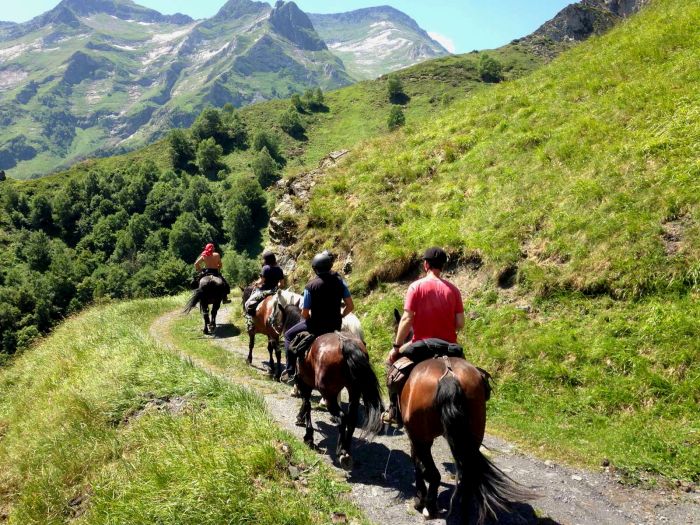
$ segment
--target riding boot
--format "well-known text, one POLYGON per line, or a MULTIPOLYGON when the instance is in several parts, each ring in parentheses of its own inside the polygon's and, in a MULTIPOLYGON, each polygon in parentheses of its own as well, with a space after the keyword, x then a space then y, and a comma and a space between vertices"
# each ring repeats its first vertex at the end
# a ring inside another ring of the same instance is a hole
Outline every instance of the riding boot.
POLYGON ((296 355, 290 350, 288 353, 288 361, 287 366, 285 370, 280 377, 280 381, 284 382, 290 385, 295 384, 296 374, 296 355))
POLYGON ((390 402, 389 406, 386 411, 382 415, 382 421, 387 424, 391 425, 395 425, 398 427, 402 427, 402 422, 399 409, 398 408, 398 394, 390 394, 390 402))

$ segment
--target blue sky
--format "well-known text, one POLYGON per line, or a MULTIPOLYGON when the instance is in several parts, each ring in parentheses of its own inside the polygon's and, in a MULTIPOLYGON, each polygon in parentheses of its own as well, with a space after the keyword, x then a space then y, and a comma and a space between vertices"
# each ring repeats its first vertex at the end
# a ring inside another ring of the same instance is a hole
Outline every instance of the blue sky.
MULTIPOLYGON (((498 47, 514 39, 530 33, 573 0, 377 0, 297 0, 297 4, 305 11, 318 13, 339 12, 379 5, 390 5, 410 15, 426 30, 453 52, 459 53, 479 49, 498 47)), ((155 9, 165 14, 181 12, 196 18, 209 17, 216 13, 226 0, 136 0, 136 3, 155 9)), ((2 0, 3 6, 0 19, 18 22, 25 21, 54 7, 59 0, 34 0, 22 2, 12 2, 2 0)))

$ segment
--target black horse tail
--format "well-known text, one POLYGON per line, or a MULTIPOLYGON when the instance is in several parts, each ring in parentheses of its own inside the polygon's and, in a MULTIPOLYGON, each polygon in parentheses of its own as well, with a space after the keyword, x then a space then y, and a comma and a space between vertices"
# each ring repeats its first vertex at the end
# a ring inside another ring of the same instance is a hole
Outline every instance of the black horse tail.
POLYGON ((195 290, 192 296, 189 300, 183 312, 184 313, 189 313, 201 300, 203 298, 204 292, 202 288, 197 288, 199 289, 195 290))
POLYGON ((351 383, 359 388, 365 407, 365 414, 363 430, 363 435, 377 435, 383 426, 381 418, 381 413, 383 409, 379 383, 378 379, 371 366, 368 356, 353 338, 347 338, 341 337, 341 344, 343 356, 348 369, 351 383))
POLYGON ((450 373, 440 380, 438 385, 435 404, 439 412, 445 437, 449 445, 456 463, 456 487, 450 503, 450 515, 457 496, 467 497, 471 496, 475 497, 478 515, 477 524, 482 525, 488 514, 497 519, 497 512, 512 512, 512 502, 532 498, 532 493, 511 479, 482 454, 480 447, 470 429, 469 420, 470 415, 466 397, 456 377, 450 373))

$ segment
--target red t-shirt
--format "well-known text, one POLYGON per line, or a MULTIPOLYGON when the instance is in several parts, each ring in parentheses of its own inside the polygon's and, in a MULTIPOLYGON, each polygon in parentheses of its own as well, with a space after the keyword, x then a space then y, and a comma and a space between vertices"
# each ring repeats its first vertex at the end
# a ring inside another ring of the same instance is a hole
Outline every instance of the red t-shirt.
POLYGON ((464 312, 460 291, 454 285, 442 279, 430 278, 426 277, 411 284, 407 292, 404 309, 414 313, 413 328, 414 332, 412 342, 430 338, 437 338, 453 343, 457 343, 456 325, 455 316, 464 312))

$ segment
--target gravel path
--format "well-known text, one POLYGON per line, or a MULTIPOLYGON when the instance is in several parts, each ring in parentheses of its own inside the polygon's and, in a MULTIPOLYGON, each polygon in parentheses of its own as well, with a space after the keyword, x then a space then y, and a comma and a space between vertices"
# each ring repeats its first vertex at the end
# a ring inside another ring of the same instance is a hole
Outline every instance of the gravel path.
MULTIPOLYGON (((544 461, 522 454, 512 445, 495 437, 487 436, 484 445, 496 464, 518 482, 534 488, 540 497, 528 503, 519 504, 515 514, 498 518, 498 523, 597 525, 602 524, 638 525, 645 524, 700 524, 700 492, 649 490, 624 486, 610 474, 577 470, 549 461, 544 461)), ((408 438, 400 431, 390 429, 389 434, 378 436, 370 443, 355 437, 353 444, 354 469, 347 477, 352 490, 351 498, 376 524, 411 525, 422 523, 424 518, 412 509, 414 473, 410 459, 408 438)), ((236 377, 236 381, 244 382, 264 396, 270 412, 280 425, 301 439, 305 430, 295 426, 294 421, 300 401, 289 396, 290 388, 268 379, 266 363, 261 363, 261 359, 267 359, 267 352, 256 348, 253 366, 259 370, 259 377, 249 378, 236 377)), ((312 416, 316 432, 315 441, 321 455, 330 462, 334 461, 337 432, 327 412, 315 405, 312 416)), ((454 480, 453 461, 445 440, 439 439, 433 447, 433 453, 442 478, 439 500, 441 509, 447 507, 454 480)), ((158 319, 151 327, 151 336, 188 359, 185 349, 175 347, 169 332, 170 326, 180 314, 173 312, 158 319)), ((212 343, 245 358, 247 354, 247 337, 212 337, 212 343)), ((228 323, 229 311, 225 307, 219 312, 220 333, 236 333, 228 323)), ((453 514, 448 521, 444 518, 431 521, 435 525, 449 525, 461 523, 461 517, 453 514)), ((195 359, 195 364, 217 375, 222 375, 195 359)))

